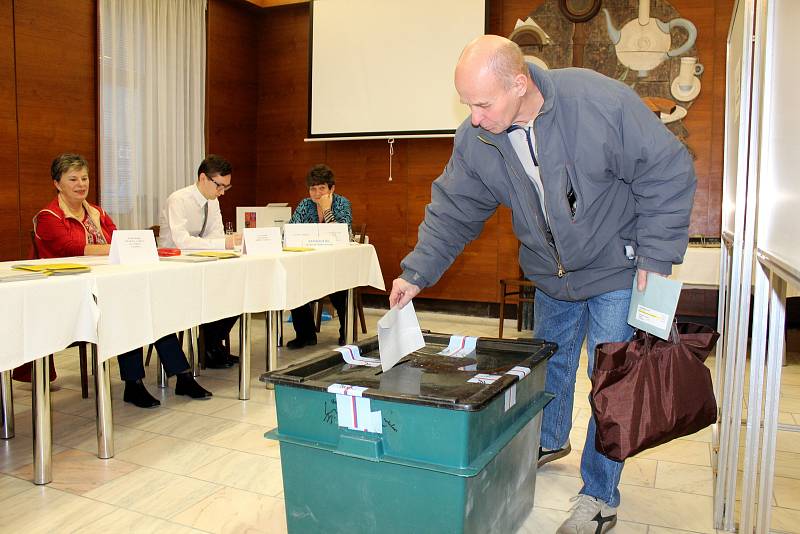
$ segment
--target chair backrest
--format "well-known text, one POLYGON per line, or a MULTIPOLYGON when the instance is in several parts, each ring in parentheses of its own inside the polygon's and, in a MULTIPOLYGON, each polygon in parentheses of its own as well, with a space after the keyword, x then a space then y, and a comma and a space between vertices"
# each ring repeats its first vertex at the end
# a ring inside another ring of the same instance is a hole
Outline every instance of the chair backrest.
MULTIPOLYGON (((367 242, 366 227, 368 226, 364 222, 361 226, 359 231, 354 231, 354 240, 360 244, 364 244, 367 242)), ((351 224, 354 229, 358 226, 354 223, 351 224)))
POLYGON ((30 234, 32 246, 32 253, 33 259, 40 259, 40 255, 38 249, 36 239, 36 234, 34 230, 30 230, 30 234))
POLYGON ((158 239, 160 235, 160 225, 153 225, 148 228, 149 229, 153 232, 155 238, 158 239))

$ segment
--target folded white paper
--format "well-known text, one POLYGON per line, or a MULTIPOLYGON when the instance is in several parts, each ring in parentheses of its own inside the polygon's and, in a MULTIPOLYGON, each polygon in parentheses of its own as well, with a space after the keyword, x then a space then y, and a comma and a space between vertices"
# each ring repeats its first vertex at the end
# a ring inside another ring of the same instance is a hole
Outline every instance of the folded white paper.
POLYGON ((464 336, 458 335, 452 335, 448 347, 437 354, 453 357, 465 357, 472 353, 476 350, 477 337, 464 336))
POLYGON ((341 353, 346 363, 353 365, 359 365, 363 366, 376 367, 381 364, 380 359, 365 357, 361 355, 358 346, 354 345, 346 345, 335 349, 341 353))
POLYGON ((112 235, 112 239, 109 256, 109 263, 114 264, 139 264, 158 263, 159 261, 154 235, 151 230, 115 230, 112 235))
POLYGON ((273 255, 278 254, 282 251, 282 241, 281 232, 279 227, 262 227, 260 228, 247 228, 243 230, 242 253, 251 256, 273 255))
POLYGON ((383 371, 386 372, 405 356, 425 346, 425 342, 411 301, 405 307, 401 308, 396 307, 389 310, 378 322, 378 335, 380 359, 383 371))

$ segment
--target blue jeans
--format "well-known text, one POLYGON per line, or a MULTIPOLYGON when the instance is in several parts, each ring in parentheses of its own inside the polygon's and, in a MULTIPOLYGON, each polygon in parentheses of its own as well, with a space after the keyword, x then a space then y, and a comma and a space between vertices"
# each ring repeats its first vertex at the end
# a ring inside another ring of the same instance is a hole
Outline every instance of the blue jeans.
MULTIPOLYGON (((597 344, 605 342, 628 341, 634 330, 626 323, 631 293, 630 288, 606 293, 581 301, 572 302, 553 299, 538 289, 535 294, 534 317, 534 337, 557 343, 558 350, 548 363, 546 381, 546 391, 555 394, 555 398, 544 408, 541 438, 541 446, 546 449, 559 449, 567 443, 572 425, 572 415, 576 375, 582 344, 588 333, 588 372, 590 376, 594 365, 594 349, 597 344)), ((618 487, 623 464, 609 459, 595 449, 595 422, 592 416, 589 422, 581 463, 581 474, 584 484, 580 492, 595 497, 613 507, 619 506, 620 498, 618 487)))

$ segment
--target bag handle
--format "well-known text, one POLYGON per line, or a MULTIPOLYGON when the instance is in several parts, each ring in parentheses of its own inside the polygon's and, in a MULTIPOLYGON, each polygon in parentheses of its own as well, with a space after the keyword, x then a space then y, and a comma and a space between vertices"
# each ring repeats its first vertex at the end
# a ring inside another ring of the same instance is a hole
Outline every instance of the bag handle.
MULTIPOLYGON (((678 332, 677 325, 677 321, 674 319, 670 330, 670 334, 668 338, 668 341, 675 345, 680 345, 680 336, 678 332)), ((644 339, 644 348, 647 354, 651 351, 652 347, 652 341, 653 335, 643 330, 639 330, 642 332, 644 339)))

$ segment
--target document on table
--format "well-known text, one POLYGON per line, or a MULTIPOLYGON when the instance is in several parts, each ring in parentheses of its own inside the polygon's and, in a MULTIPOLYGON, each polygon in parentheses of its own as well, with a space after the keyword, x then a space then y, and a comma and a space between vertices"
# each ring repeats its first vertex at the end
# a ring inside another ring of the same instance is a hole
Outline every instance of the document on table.
POLYGON ((378 322, 378 335, 380 359, 383 372, 387 371, 405 356, 425 346, 425 343, 412 302, 409 302, 405 307, 401 308, 396 307, 389 310, 378 322))

